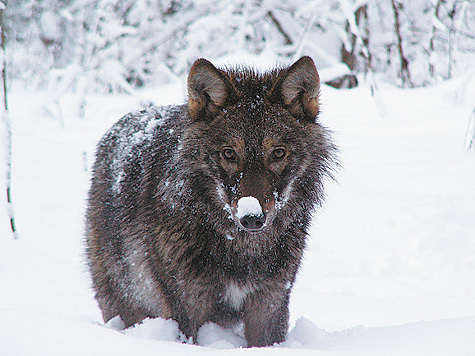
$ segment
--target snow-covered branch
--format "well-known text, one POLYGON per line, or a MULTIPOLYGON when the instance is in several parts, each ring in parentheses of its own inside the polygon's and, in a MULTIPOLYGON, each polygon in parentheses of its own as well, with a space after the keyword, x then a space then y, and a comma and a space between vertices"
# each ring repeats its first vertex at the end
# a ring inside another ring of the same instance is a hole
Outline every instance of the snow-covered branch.
POLYGON ((136 1, 132 0, 83 0, 38 2, 33 0, 26 0, 10 4, 6 13, 8 44, 13 49, 12 64, 9 68, 12 77, 39 86, 51 86, 51 81, 57 81, 56 71, 74 67, 80 69, 72 82, 67 85, 71 91, 86 90, 109 92, 132 92, 137 87, 159 85, 185 75, 196 58, 203 57, 220 60, 247 55, 258 56, 270 62, 289 62, 302 54, 314 57, 319 69, 327 69, 342 62, 356 75, 370 72, 381 73, 387 80, 404 85, 427 85, 463 72, 468 65, 475 49, 475 3, 468 0, 424 1, 393 0, 385 2, 373 0, 301 0, 289 2, 284 0, 239 1, 197 0, 136 1))
POLYGON ((3 2, 0 2, 0 64, 2 100, 0 110, 4 127, 4 138, 2 141, 4 142, 5 158, 5 185, 7 204, 7 212, 12 233, 15 239, 18 238, 15 221, 12 197, 12 131, 11 120, 8 109, 7 91, 6 66, 5 38, 4 23, 4 12, 6 8, 3 2))

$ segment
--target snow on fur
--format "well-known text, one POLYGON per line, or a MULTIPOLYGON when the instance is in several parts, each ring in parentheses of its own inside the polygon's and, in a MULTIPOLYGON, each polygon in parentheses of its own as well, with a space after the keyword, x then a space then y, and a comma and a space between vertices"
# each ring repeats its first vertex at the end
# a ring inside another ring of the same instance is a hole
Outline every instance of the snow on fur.
MULTIPOLYGON (((131 130, 123 131, 123 134, 119 136, 119 141, 116 148, 118 153, 112 164, 112 170, 114 177, 114 183, 113 187, 116 192, 120 194, 121 190, 121 184, 125 176, 123 168, 126 165, 123 163, 129 159, 133 150, 138 146, 150 141, 153 137, 153 133, 157 127, 164 125, 173 111, 174 106, 166 106, 162 107, 150 107, 140 112, 134 112, 125 116, 121 120, 124 122, 136 121, 134 125, 130 126, 131 130)), ((113 132, 109 130, 109 133, 113 134, 113 132)), ((114 128, 110 130, 116 130, 114 128)))

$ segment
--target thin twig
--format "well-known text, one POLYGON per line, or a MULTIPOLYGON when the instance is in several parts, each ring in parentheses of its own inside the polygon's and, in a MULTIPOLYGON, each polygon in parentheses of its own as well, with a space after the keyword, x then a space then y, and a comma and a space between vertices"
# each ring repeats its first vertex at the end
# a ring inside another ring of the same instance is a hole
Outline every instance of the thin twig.
POLYGON ((12 133, 11 120, 8 109, 7 90, 6 65, 6 50, 4 26, 4 13, 6 6, 6 2, 3 0, 3 6, 0 10, 1 44, 0 43, 2 54, 1 64, 2 68, 1 70, 3 89, 3 104, 2 102, 3 119, 5 123, 6 131, 6 143, 5 141, 6 149, 6 192, 8 213, 10 221, 10 225, 14 239, 18 239, 15 221, 11 194, 12 172, 12 133))

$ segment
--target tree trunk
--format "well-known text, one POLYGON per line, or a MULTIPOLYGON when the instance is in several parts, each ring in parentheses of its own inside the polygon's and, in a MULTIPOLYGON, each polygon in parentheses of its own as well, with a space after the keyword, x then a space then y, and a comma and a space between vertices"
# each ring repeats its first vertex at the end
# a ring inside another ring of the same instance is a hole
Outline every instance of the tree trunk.
POLYGON ((6 190, 7 206, 11 229, 14 238, 17 239, 18 237, 16 229, 13 206, 11 194, 11 183, 12 161, 12 134, 11 121, 8 110, 7 89, 6 66, 5 34, 4 29, 4 13, 6 6, 6 2, 4 1, 0 5, 0 20, 1 42, 1 60, 0 67, 1 65, 2 86, 3 90, 2 113, 3 120, 5 124, 6 134, 5 140, 6 162, 6 190))
POLYGON ((395 31, 397 39, 397 47, 400 59, 400 72, 399 74, 402 81, 402 85, 404 88, 407 84, 411 87, 414 86, 411 79, 410 71, 409 67, 409 63, 407 59, 404 54, 402 42, 401 28, 400 19, 400 10, 402 9, 402 5, 395 0, 391 0, 391 2, 394 14, 395 22, 394 20, 395 31))

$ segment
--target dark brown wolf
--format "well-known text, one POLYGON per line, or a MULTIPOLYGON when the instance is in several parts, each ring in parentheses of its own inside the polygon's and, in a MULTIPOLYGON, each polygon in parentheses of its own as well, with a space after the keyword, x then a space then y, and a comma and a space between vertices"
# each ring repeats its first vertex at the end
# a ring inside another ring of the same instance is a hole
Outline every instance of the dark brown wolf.
POLYGON ((188 76, 188 104, 181 106, 155 107, 126 115, 105 134, 98 146, 87 210, 87 256, 96 297, 106 322, 119 314, 128 327, 148 317, 172 318, 177 321, 182 332, 195 340, 200 326, 209 321, 228 326, 243 322, 248 346, 264 346, 284 341, 287 332, 289 296, 301 261, 312 212, 324 200, 323 183, 336 165, 335 148, 326 129, 318 122, 319 104, 319 77, 312 59, 305 56, 291 66, 261 73, 249 68, 218 69, 205 59, 196 60, 188 76))

